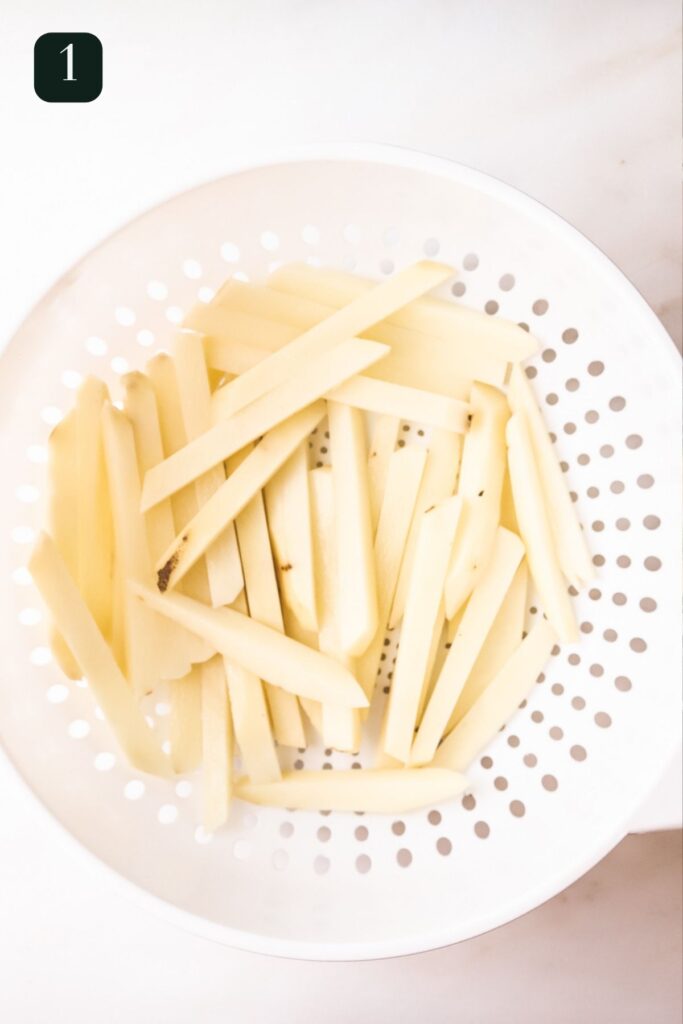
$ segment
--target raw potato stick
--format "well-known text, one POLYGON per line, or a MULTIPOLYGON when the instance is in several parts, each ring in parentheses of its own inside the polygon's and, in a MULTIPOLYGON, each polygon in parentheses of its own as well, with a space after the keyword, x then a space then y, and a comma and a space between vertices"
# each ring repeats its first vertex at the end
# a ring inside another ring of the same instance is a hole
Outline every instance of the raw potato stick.
POLYGON ((264 496, 268 527, 279 586, 283 604, 289 607, 304 629, 314 631, 318 628, 314 577, 308 466, 308 444, 304 441, 265 485, 264 496))
POLYGON ((444 580, 461 509, 461 498, 451 497, 423 513, 408 592, 401 641, 395 665, 391 691, 387 707, 383 751, 401 762, 407 763, 412 743, 419 703, 432 646, 432 637, 441 604, 444 580))
POLYGON ((446 733, 450 732, 464 716, 494 678, 521 641, 525 619, 528 573, 526 562, 522 561, 516 571, 509 589, 498 612, 482 649, 470 673, 447 726, 446 733))
POLYGON ((107 643, 54 544, 47 534, 41 533, 30 559, 28 568, 56 624, 86 677, 94 698, 108 722, 121 748, 132 765, 140 770, 168 776, 170 767, 154 734, 148 726, 130 687, 117 665, 107 643))
POLYGON ((79 387, 76 398, 78 480, 78 539, 79 557, 78 580, 79 588, 101 631, 106 636, 110 636, 112 617, 113 543, 109 493, 105 466, 101 419, 102 408, 110 398, 105 384, 94 377, 87 377, 79 387))
MULTIPOLYGON (((443 338, 464 358, 473 350, 503 362, 516 362, 526 359, 538 350, 538 342, 516 324, 501 318, 495 318, 462 305, 424 296, 398 308, 386 318, 387 323, 423 333, 429 336, 443 338)), ((336 308, 356 299, 373 287, 374 282, 346 272, 313 268, 304 264, 293 263, 280 268, 269 277, 269 286, 301 297, 314 297, 316 301, 336 308)))
POLYGON ((539 617, 526 638, 522 641, 475 703, 439 748, 434 759, 434 765, 449 768, 454 771, 464 771, 516 712, 521 702, 528 697, 556 642, 557 636, 551 625, 544 619, 539 617))
POLYGON ((377 584, 378 610, 378 626, 373 640, 356 664, 356 676, 370 701, 375 687, 388 619, 398 579, 402 557, 411 524, 427 456, 426 450, 415 446, 407 446, 392 453, 386 478, 386 485, 375 538, 374 550, 377 584))
MULTIPOLYGON (((72 578, 77 579, 79 558, 78 536, 79 478, 78 472, 76 411, 72 409, 51 432, 48 441, 48 499, 47 506, 48 530, 72 578)), ((63 638, 52 622, 50 628, 50 647, 56 662, 67 677, 73 680, 81 679, 81 670, 63 638)))
MULTIPOLYGON (((248 612, 252 618, 282 633, 284 629, 280 600, 270 544, 262 494, 259 490, 236 518, 236 528, 244 575, 248 612)), ((280 745, 301 748, 306 746, 306 739, 297 699, 294 695, 267 683, 265 689, 275 737, 280 745)), ((230 460, 229 467, 231 472, 239 466, 248 453, 245 449, 230 460)))
POLYGON ((253 497, 267 482, 324 416, 326 405, 321 401, 298 413, 269 432, 207 502, 185 526, 156 566, 159 587, 164 590, 173 588, 195 563, 228 523, 232 522, 253 497))
MULTIPOLYGON (((161 352, 147 363, 146 369, 155 393, 165 459, 188 444, 182 415, 175 363, 169 353, 161 352)), ((195 488, 190 483, 173 494, 170 499, 175 526, 174 537, 179 534, 198 512, 195 488)), ((189 571, 184 578, 182 591, 198 600, 208 601, 208 580, 205 561, 202 557, 189 571)), ((154 565, 172 543, 172 537, 155 560, 154 565)))
MULTIPOLYGON (((315 650, 319 649, 317 634, 303 628, 291 610, 286 604, 282 607, 286 635, 315 650)), ((322 737, 322 707, 320 703, 309 698, 299 697, 299 703, 318 735, 322 737)))
MULTIPOLYGON (((202 339, 197 335, 181 332, 175 337, 174 354, 180 402, 186 436, 191 441, 201 436, 211 427, 210 403, 211 395, 204 355, 202 339)), ((207 550, 205 555, 211 598, 214 607, 232 603, 242 590, 244 584, 234 524, 230 523, 222 533, 207 550)), ((218 465, 196 480, 194 485, 198 507, 203 506, 225 481, 225 470, 223 465, 218 465)))
POLYGON ((229 700, 223 658, 215 657, 200 667, 201 684, 202 730, 202 824, 208 832, 214 831, 227 821, 232 793, 233 745, 229 700))
POLYGON ((311 771, 303 770, 285 773, 281 782, 260 786, 238 778, 236 785, 236 795, 243 800, 260 805, 313 811, 318 810, 395 814, 437 804, 455 797, 464 790, 467 780, 462 774, 437 768, 401 769, 363 769, 344 771, 311 771))
POLYGON ((475 383, 471 392, 471 424, 464 441, 458 491, 463 500, 463 512, 445 585, 445 604, 447 616, 450 620, 466 600, 484 571, 491 554, 495 534, 500 518, 500 505, 505 463, 505 427, 509 414, 507 403, 502 393, 489 386, 475 383))
MULTIPOLYGON (((334 486, 331 467, 321 467, 310 472, 310 486, 311 498, 319 629, 318 642, 320 651, 334 658, 355 674, 354 660, 342 654, 340 647, 340 618, 341 597, 335 545, 335 511, 334 486)), ((322 708, 322 733, 325 746, 347 752, 359 751, 361 726, 359 710, 324 704, 322 708)))
POLYGON ((329 316, 311 327, 288 345, 278 351, 231 383, 226 390, 230 390, 228 411, 232 414, 265 395, 274 388, 291 378, 306 375, 312 362, 329 355, 339 343, 356 336, 414 298, 430 290, 451 275, 452 269, 442 264, 422 260, 379 284, 340 309, 331 311, 329 316))
POLYGON ((375 567, 373 553, 373 537, 368 486, 367 457, 363 417, 360 411, 331 401, 328 405, 328 413, 334 489, 336 566, 339 590, 338 621, 338 640, 341 653, 353 658, 361 655, 369 645, 377 629, 377 599, 375 567))
POLYGON ((120 566, 126 674, 138 699, 152 692, 160 679, 160 650, 173 641, 173 633, 164 622, 133 598, 128 589, 131 581, 151 586, 153 579, 144 521, 139 509, 140 489, 134 438, 132 428, 124 413, 107 403, 102 410, 102 431, 114 529, 117 560, 120 566))
MULTIPOLYGON (((440 337, 417 330, 410 330, 384 320, 361 332, 360 336, 391 345, 392 351, 385 366, 371 371, 370 376, 458 398, 466 398, 470 379, 475 378, 500 386, 505 378, 508 361, 480 350, 461 334, 455 342, 452 333, 440 337)), ((226 283, 210 305, 197 308, 191 313, 188 324, 194 329, 237 342, 242 353, 246 355, 246 346, 254 345, 272 350, 280 349, 284 342, 327 319, 336 309, 332 306, 279 290, 279 282, 276 274, 272 279, 275 287, 259 287, 232 280, 226 283)))
POLYGON ((292 693, 350 707, 365 707, 368 703, 362 690, 351 674, 335 661, 230 608, 214 609, 179 594, 160 595, 157 590, 132 583, 132 590, 150 607, 203 637, 219 652, 259 677, 292 693))
POLYGON ((412 765, 423 765, 431 762, 470 672, 485 641, 525 550, 519 538, 499 527, 494 542, 493 551, 486 570, 480 579, 467 604, 455 636, 426 708, 411 751, 410 760, 412 765))
POLYGON ((185 678, 170 681, 169 686, 170 710, 169 721, 170 760, 175 773, 182 774, 192 772, 200 765, 202 757, 202 677, 198 666, 194 666, 185 678))
MULTIPOLYGON (((362 376, 467 401, 472 376, 497 386, 503 386, 508 363, 475 354, 465 360, 454 351, 446 338, 440 339, 388 325, 363 332, 362 337, 391 345, 391 352, 381 362, 367 369, 362 376)), ((237 309, 201 304, 201 309, 192 314, 190 321, 194 329, 205 332, 205 347, 208 365, 218 371, 240 376, 266 359, 269 354, 280 350, 300 335, 300 328, 266 318, 261 314, 242 313, 237 309)))
POLYGON ((382 415, 377 418, 372 431, 368 457, 368 483, 373 531, 376 530, 382 504, 389 464, 397 443, 400 424, 400 417, 391 415, 382 415))
POLYGON ((512 371, 508 396, 509 403, 514 413, 523 413, 528 428, 561 568, 568 581, 577 588, 591 581, 596 575, 585 538, 572 503, 567 484, 546 428, 543 418, 525 374, 520 366, 515 366, 512 371))
POLYGON ((426 704, 433 690, 438 674, 435 675, 435 668, 439 655, 446 641, 446 622, 444 606, 442 601, 434 623, 430 648, 416 718, 416 727, 420 725, 426 704))
POLYGON ((508 462, 516 512, 522 538, 525 544, 530 572, 539 594, 542 608, 563 643, 574 643, 578 636, 576 622, 564 577, 561 570, 550 524, 545 506, 542 487, 526 423, 521 414, 515 414, 510 418, 507 428, 508 462))
POLYGON ((153 468, 146 476, 143 491, 143 509, 145 510, 182 487, 275 427, 314 403, 333 386, 379 359, 388 351, 387 347, 358 339, 351 339, 338 345, 331 352, 311 362, 302 376, 290 379, 244 409, 224 419, 221 409, 224 404, 223 399, 231 384, 219 389, 212 398, 213 411, 219 421, 208 431, 189 443, 159 466, 153 468))
POLYGON ((340 402, 376 414, 396 416, 436 428, 462 433, 466 431, 468 410, 467 404, 456 399, 411 387, 374 379, 367 376, 357 375, 326 394, 328 401, 340 402))
POLYGON ((394 629, 399 625, 403 617, 406 597, 410 581, 422 514, 428 509, 452 495, 455 489, 462 448, 462 437, 451 432, 435 430, 432 434, 427 459, 415 508, 413 520, 404 553, 389 622, 389 628, 394 629))
MULTIPOLYGON (((155 393, 150 379, 144 373, 136 372, 125 375, 122 379, 124 391, 124 410, 133 430, 139 478, 143 478, 146 471, 163 460, 164 452, 155 393)), ((192 664, 205 661, 214 653, 208 645, 189 632, 173 626, 173 633, 168 642, 160 642, 157 649, 160 659, 159 672, 161 679, 176 679, 186 676, 190 671, 192 664)), ((171 501, 167 499, 157 505, 145 515, 148 551, 151 560, 149 569, 173 540, 176 534, 171 501)))

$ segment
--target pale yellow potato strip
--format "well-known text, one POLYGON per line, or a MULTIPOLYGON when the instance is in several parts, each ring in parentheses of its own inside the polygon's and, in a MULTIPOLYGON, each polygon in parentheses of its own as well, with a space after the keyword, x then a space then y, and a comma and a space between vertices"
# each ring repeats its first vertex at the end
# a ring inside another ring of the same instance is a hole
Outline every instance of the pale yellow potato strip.
POLYGON ((467 426, 468 405, 464 401, 407 386, 359 375, 350 379, 326 394, 327 400, 347 404, 366 411, 384 415, 396 416, 441 429, 464 433, 467 426))
POLYGON ((494 678, 521 641, 525 619, 528 575, 526 561, 522 561, 516 571, 509 589, 505 596, 484 644, 471 671, 446 728, 446 734, 460 721, 494 678))
MULTIPOLYGON (((238 516, 235 522, 244 575, 248 610, 251 617, 273 629, 284 632, 284 626, 277 583, 270 544, 262 493, 258 491, 238 516)), ((274 736, 281 746, 306 747, 305 733, 297 700, 295 696, 277 687, 266 684, 266 697, 272 720, 274 736)), ((229 463, 230 472, 237 468, 248 454, 247 450, 232 457, 229 463)))
POLYGON ((332 659, 303 645, 241 613, 229 608, 214 609, 183 595, 176 594, 160 595, 157 590, 131 583, 131 588, 145 604, 207 640, 217 651, 261 678, 290 692, 315 699, 352 707, 367 707, 367 700, 360 686, 348 671, 332 659))
POLYGON ((418 769, 361 769, 345 771, 313 771, 301 770, 284 774, 281 782, 259 786, 242 779, 237 780, 235 792, 240 799, 260 805, 314 811, 318 810, 396 814, 440 803, 455 798, 465 789, 467 779, 461 774, 438 768, 418 769))
POLYGON ((465 771, 473 761, 497 735, 501 727, 509 721, 516 712, 521 702, 528 697, 557 640, 556 634, 549 622, 539 616, 528 635, 519 645, 467 713, 438 749, 433 764, 456 771, 465 771))
POLYGON ((461 509, 461 499, 452 496, 423 513, 407 597, 401 637, 387 710, 383 749, 389 755, 404 763, 408 761, 418 709, 432 644, 433 631, 441 607, 443 584, 461 509))
POLYGON ((541 413, 523 369, 517 365, 512 371, 508 395, 510 405, 514 413, 523 413, 529 432, 561 569, 569 582, 578 588, 594 578, 595 572, 586 540, 572 502, 567 484, 541 413))
POLYGON ((400 425, 400 417, 391 415, 379 415, 376 420, 371 433, 368 457, 368 483, 373 530, 376 530, 382 504, 388 471, 391 458, 396 448, 400 425))
MULTIPOLYGON (((51 432, 48 439, 47 528, 72 578, 78 579, 78 566, 79 562, 78 539, 79 477, 78 471, 76 410, 71 410, 51 432)), ((74 657, 60 633, 51 622, 50 631, 50 645, 54 659, 66 676, 71 679, 81 679, 81 671, 74 657)))
POLYGON ((159 584, 166 589, 173 588, 202 555, 228 523, 232 522, 253 497, 261 489, 323 417, 325 413, 325 403, 320 401, 296 414, 269 432, 199 511, 190 522, 186 523, 179 535, 156 566, 159 584))
MULTIPOLYGON (((334 486, 331 467, 321 467, 310 472, 310 488, 319 631, 318 642, 320 651, 334 658, 355 674, 355 662, 340 651, 340 622, 341 598, 335 539, 335 509, 334 486)), ((322 735, 325 746, 348 752, 357 752, 360 746, 361 723, 359 710, 326 704, 322 708, 322 735)))
POLYGON ((199 666, 194 666, 185 678, 169 681, 169 701, 170 705, 169 724, 170 759, 174 772, 181 774, 192 772, 200 765, 202 756, 202 684, 199 666))
POLYGON ((338 403, 328 402, 328 414, 334 490, 336 570, 339 589, 338 620, 338 639, 340 652, 350 657, 360 656, 371 642, 378 626, 375 564, 373 554, 373 533, 370 507, 364 418, 359 410, 338 403))
POLYGON ((117 557, 121 571, 121 594, 123 612, 126 674, 138 699, 152 692, 160 679, 160 650, 164 644, 173 643, 173 635, 166 624, 131 596, 128 590, 130 580, 150 586, 153 580, 145 523, 139 509, 140 489, 134 438, 132 427, 124 413, 107 403, 102 410, 102 432, 111 504, 117 557))
POLYGON ((202 824, 208 832, 214 831, 226 822, 229 814, 232 791, 233 753, 233 740, 229 700, 223 658, 215 657, 199 667, 201 681, 202 729, 202 824))
POLYGON ((102 407, 110 399, 106 384, 95 378, 87 377, 79 387, 76 398, 77 436, 77 452, 79 483, 78 498, 78 547, 79 553, 78 586, 103 635, 110 636, 112 617, 113 537, 107 476, 105 465, 101 419, 102 407))
MULTIPOLYGON (((449 344, 465 357, 471 349, 504 362, 516 362, 527 358, 539 350, 537 341, 515 323, 480 312, 459 304, 425 296, 403 305, 386 317, 387 323, 435 337, 448 339, 449 344)), ((269 277, 269 286, 334 307, 342 306, 355 300, 373 287, 374 282, 346 272, 313 268, 304 264, 294 263, 279 268, 269 277)))
MULTIPOLYGON (((317 634, 304 628, 291 610, 285 603, 282 608, 286 635, 314 649, 318 649, 318 641, 317 634)), ((322 707, 320 703, 309 698, 299 697, 299 703, 317 733, 322 737, 322 707)))
POLYGON ((467 679, 482 648, 524 553, 523 543, 514 535, 500 527, 495 536, 492 555, 467 604, 454 639, 427 705, 411 750, 410 761, 412 765, 423 765, 431 762, 467 679))
POLYGON ((47 534, 41 533, 28 564, 33 580, 48 608, 56 625, 80 666, 95 700, 105 716, 118 742, 131 764, 138 769, 162 775, 169 774, 170 766, 153 732, 148 726, 131 689, 116 663, 107 643, 53 542, 47 534))
POLYGON ((484 571, 491 554, 495 534, 500 518, 500 502, 506 462, 505 427, 509 414, 504 394, 486 385, 476 383, 472 386, 470 404, 471 424, 464 441, 457 493, 463 498, 463 513, 455 543, 444 592, 447 618, 451 619, 466 600, 484 571))
POLYGON ((519 527, 514 507, 514 503, 508 468, 506 463, 506 468, 504 476, 501 496, 500 513, 500 525, 513 532, 519 534, 519 527))
POLYGON ((291 378, 306 374, 312 361, 328 354, 341 342, 353 338, 397 309, 433 288, 452 274, 451 267, 429 261, 421 261, 407 268, 362 294, 343 308, 331 311, 329 316, 311 327, 288 345, 278 351, 231 383, 229 412, 233 413, 262 397, 275 387, 291 378))
POLYGON ((219 419, 213 428, 189 443, 159 466, 153 468, 146 476, 143 491, 143 510, 148 508, 182 487, 317 400, 335 385, 383 356, 388 349, 375 343, 354 339, 338 344, 334 349, 317 360, 311 361, 303 376, 292 378, 246 408, 227 418, 222 417, 223 398, 231 384, 220 389, 212 397, 213 408, 219 419))
MULTIPOLYGON (((156 399, 165 457, 169 457, 187 444, 187 439, 180 401, 175 364, 169 353, 162 352, 151 359, 145 367, 154 389, 156 399)), ((192 483, 173 494, 170 499, 175 526, 174 536, 178 535, 197 513, 198 509, 196 493, 192 483)), ((184 593, 203 601, 209 601, 208 584, 205 560, 201 558, 185 576, 182 589, 184 593)), ((166 542, 159 558, 172 542, 172 538, 166 542)))
MULTIPOLYGON (((376 326, 362 333, 361 337, 390 345, 392 351, 381 362, 369 368, 364 375, 380 380, 462 400, 467 400, 472 376, 499 387, 504 383, 508 363, 480 355, 469 348, 469 357, 454 350, 446 338, 438 338, 386 324, 376 326)), ((301 329, 288 323, 266 318, 263 313, 246 313, 230 307, 201 304, 201 308, 192 314, 190 320, 195 329, 205 332, 205 347, 208 365, 222 372, 238 375, 243 374, 265 359, 268 354, 279 350, 300 336, 301 329)), ((267 289, 256 289, 265 299, 278 294, 267 289)), ((324 311, 306 321, 309 325, 323 319, 324 311)))
POLYGON ((378 627, 371 643, 356 664, 356 676, 370 701, 374 691, 387 624, 395 591, 404 549, 413 518, 414 511, 427 456, 426 450, 415 446, 407 446, 393 452, 389 461, 383 498, 374 544, 378 605, 378 627))
POLYGON ((406 598, 411 576, 422 515, 425 511, 453 494, 456 484, 462 448, 462 437, 454 432, 434 430, 430 440, 429 449, 419 493, 415 505, 414 517, 406 543, 389 622, 389 629, 397 628, 403 617, 406 598))
MULTIPOLYGON (((151 380, 144 373, 136 372, 125 375, 122 379, 124 394, 124 411, 132 427, 136 450, 139 479, 143 478, 146 471, 163 460, 164 451, 155 393, 151 380)), ((165 641, 160 640, 157 647, 157 654, 159 658, 159 674, 161 679, 176 679, 186 676, 193 663, 205 661, 214 653, 208 645, 192 634, 172 625, 172 635, 165 641)), ((164 552, 176 535, 171 500, 164 500, 145 513, 147 544, 150 558, 149 577, 151 581, 151 566, 164 552)), ((162 629, 164 620, 158 621, 162 629)), ((137 489, 139 502, 139 483, 137 489)))
POLYGON ((264 486, 264 497, 270 538, 279 586, 283 604, 289 607, 304 629, 314 631, 318 628, 315 590, 308 468, 308 442, 304 441, 264 486))
POLYGON ((235 739, 239 747, 247 776, 254 782, 267 782, 276 781, 280 776, 279 762, 273 741, 269 717, 261 681, 257 676, 225 658, 225 670, 230 700, 235 739))
POLYGON ((435 673, 435 669, 440 653, 445 646, 446 640, 446 625, 445 610, 442 602, 434 623, 430 648, 416 718, 416 727, 420 725, 426 704, 431 695, 439 673, 435 673))
MULTIPOLYGON (((211 426, 211 395, 201 336, 181 332, 176 335, 174 346, 174 358, 180 403, 186 435, 189 442, 203 435, 211 426)), ((242 590, 244 584, 234 524, 230 523, 205 553, 211 600, 215 607, 232 603, 242 590)), ((195 480, 194 486, 198 507, 202 507, 224 482, 226 476, 224 466, 220 463, 195 480)))
POLYGON ((508 463, 517 517, 522 538, 525 544, 530 572, 539 594, 542 608, 563 643, 574 643, 578 637, 576 622, 565 579, 562 572, 544 499, 543 490, 526 422, 520 413, 512 415, 507 427, 508 463))

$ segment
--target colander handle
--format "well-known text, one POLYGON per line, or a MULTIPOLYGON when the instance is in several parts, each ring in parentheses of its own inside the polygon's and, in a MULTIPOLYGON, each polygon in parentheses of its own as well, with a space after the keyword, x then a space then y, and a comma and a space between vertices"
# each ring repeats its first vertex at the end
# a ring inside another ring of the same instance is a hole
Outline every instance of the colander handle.
POLYGON ((631 823, 630 832, 638 833, 679 828, 683 827, 683 747, 681 747, 668 766, 660 782, 647 800, 638 811, 631 823))

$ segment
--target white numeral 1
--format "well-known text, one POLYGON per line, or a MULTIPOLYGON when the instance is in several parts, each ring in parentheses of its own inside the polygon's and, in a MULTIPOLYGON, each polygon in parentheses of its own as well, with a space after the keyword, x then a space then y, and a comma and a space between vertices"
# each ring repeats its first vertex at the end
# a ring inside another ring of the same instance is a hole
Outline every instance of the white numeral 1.
POLYGON ((76 80, 73 74, 73 43, 69 43, 65 48, 60 51, 60 54, 66 52, 67 74, 63 81, 76 81, 76 80))

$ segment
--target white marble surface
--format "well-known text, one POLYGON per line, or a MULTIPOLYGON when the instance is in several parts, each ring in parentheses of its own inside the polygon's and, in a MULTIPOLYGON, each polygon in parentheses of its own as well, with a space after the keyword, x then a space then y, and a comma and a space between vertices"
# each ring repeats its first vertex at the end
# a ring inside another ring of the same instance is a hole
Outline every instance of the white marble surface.
MULTIPOLYGON (((192 0, 123 0, 95 5, 81 0, 32 0, 4 20, 0 68, 1 122, 4 155, 0 201, 0 343, 57 276, 107 233, 137 212, 184 187, 220 174, 230 159, 304 141, 380 141, 409 146, 448 156, 502 178, 546 203, 586 233, 631 277, 680 344, 681 260, 680 175, 680 14, 678 0, 515 0, 349 0, 343 5, 320 0, 192 0), (100 100, 85 106, 46 105, 32 95, 32 47, 39 34, 66 28, 97 33, 105 46, 105 86, 100 100)), ((238 1021, 369 1020, 386 1014, 403 1021, 633 1021, 659 1024, 680 1019, 680 841, 676 834, 631 838, 579 884, 526 918, 471 943, 404 961, 338 966, 272 962, 217 947, 178 932, 118 900, 97 877, 82 877, 46 822, 24 798, 8 773, 0 777, 0 1018, 14 1023, 155 1020, 238 1021)), ((642 816, 641 827, 670 820, 671 788, 642 816)))

